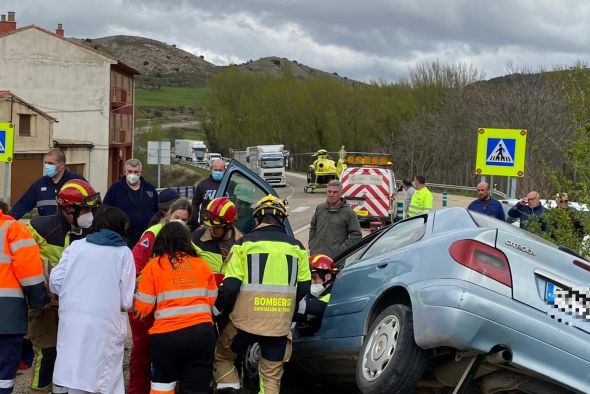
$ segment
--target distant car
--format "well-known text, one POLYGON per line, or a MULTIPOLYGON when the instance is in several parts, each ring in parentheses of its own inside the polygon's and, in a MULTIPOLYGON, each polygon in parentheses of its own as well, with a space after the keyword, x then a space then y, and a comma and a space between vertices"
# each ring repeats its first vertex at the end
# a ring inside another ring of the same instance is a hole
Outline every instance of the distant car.
POLYGON ((206 166, 209 170, 210 169, 212 162, 217 159, 222 159, 222 157, 220 153, 207 153, 205 157, 206 166))
MULTIPOLYGON (((418 387, 420 393, 442 393, 455 386, 455 392, 483 393, 516 392, 545 393, 590 392, 590 302, 590 262, 537 236, 494 218, 460 208, 447 208, 401 221, 368 236, 335 258, 340 270, 318 331, 304 334, 294 327, 292 363, 309 372, 340 381, 356 383, 362 393, 409 393, 418 387)), ((270 186, 242 164, 232 160, 215 195, 231 197, 236 184, 251 183, 258 194, 275 193, 270 186)), ((255 373, 259 354, 258 346, 252 346, 243 360, 246 374, 255 373)), ((287 220, 286 231, 293 234, 287 220)))

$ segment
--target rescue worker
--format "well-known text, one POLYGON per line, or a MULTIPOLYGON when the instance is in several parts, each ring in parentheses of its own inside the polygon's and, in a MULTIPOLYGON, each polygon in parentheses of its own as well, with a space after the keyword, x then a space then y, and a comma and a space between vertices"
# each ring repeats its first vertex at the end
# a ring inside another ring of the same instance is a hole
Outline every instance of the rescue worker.
POLYGON ((237 393, 240 389, 240 381, 234 362, 238 354, 244 351, 249 345, 258 342, 261 350, 261 357, 259 366, 260 382, 260 392, 275 394, 280 393, 280 383, 283 372, 283 364, 290 358, 290 327, 297 304, 309 291, 311 278, 307 252, 299 241, 286 234, 283 222, 287 215, 284 203, 276 197, 269 195, 260 199, 253 210, 257 226, 251 233, 245 235, 232 247, 224 278, 215 307, 224 316, 229 314, 229 321, 222 331, 217 343, 214 368, 214 376, 218 392, 223 393, 237 393))
POLYGON ((335 263, 329 256, 321 254, 310 255, 309 261, 311 274, 311 285, 310 292, 299 304, 296 320, 304 323, 299 326, 299 332, 303 335, 310 335, 314 333, 319 329, 325 309, 330 299, 333 284, 336 278, 337 269, 335 263))
POLYGON ((258 198, 256 197, 257 191, 256 187, 254 185, 246 183, 241 183, 236 185, 233 192, 233 201, 236 206, 238 218, 235 225, 242 233, 248 233, 255 228, 255 224, 253 214, 253 205, 257 202, 258 198))
POLYGON ((198 253, 207 263, 213 272, 218 273, 222 273, 222 265, 229 254, 232 247, 242 236, 241 232, 234 226, 237 216, 237 209, 233 202, 227 197, 220 197, 212 200, 207 206, 203 214, 203 225, 192 233, 192 241, 198 253))
POLYGON ((433 208, 433 198, 432 194, 429 190, 425 185, 425 177, 421 175, 416 175, 414 179, 414 186, 416 190, 413 195, 411 199, 409 208, 408 213, 408 217, 413 217, 419 215, 425 214, 431 212, 433 208))
POLYGON ((4 261, 0 264, 0 308, 2 318, 0 320, 0 394, 10 394, 13 390, 20 360, 23 337, 27 331, 27 307, 31 308, 31 314, 39 314, 44 306, 48 304, 49 300, 40 256, 39 249, 25 225, 0 211, 0 239, 3 244, 4 261))
POLYGON ((18 220, 27 213, 36 207, 39 216, 51 216, 57 213, 56 197, 59 191, 65 183, 73 179, 80 179, 85 180, 83 176, 70 172, 66 170, 66 157, 63 151, 57 150, 50 150, 44 157, 44 165, 43 176, 36 180, 12 207, 11 216, 18 220))
POLYGON ((189 229, 180 223, 170 222, 164 226, 157 236, 154 247, 155 256, 144 269, 140 279, 134 305, 139 318, 149 315, 155 310, 155 323, 149 331, 150 337, 150 350, 153 372, 150 394, 174 394, 177 381, 180 385, 180 393, 208 393, 211 380, 213 360, 215 349, 215 336, 211 311, 216 299, 217 291, 214 275, 203 259, 199 258, 191 242, 189 229))
MULTIPOLYGON (((28 227, 32 234, 33 238, 39 246, 45 274, 48 278, 52 268, 58 264, 63 252, 72 242, 83 238, 89 233, 93 220, 92 208, 98 207, 101 202, 99 193, 94 190, 88 182, 78 179, 74 179, 65 183, 56 198, 58 209, 57 215, 36 217, 31 220, 28 227)), ((52 308, 44 310, 41 314, 30 319, 29 336, 33 344, 35 352, 34 371, 31 387, 38 390, 47 388, 51 385, 56 353, 57 330, 58 324, 57 305, 54 299, 52 308)), ((66 393, 66 389, 53 385, 53 393, 66 393)))
MULTIPOLYGON (((153 315, 146 316, 141 320, 134 318, 133 313, 129 313, 129 322, 132 334, 132 344, 131 353, 129 361, 129 377, 128 394, 144 394, 149 391, 150 383, 150 366, 149 337, 148 330, 153 326, 154 320, 153 315)), ((153 247, 157 236, 165 224, 174 221, 179 221, 186 224, 191 215, 191 203, 186 199, 182 198, 177 200, 172 203, 163 219, 159 223, 148 228, 143 234, 137 243, 132 249, 137 277, 139 277, 142 271, 148 262, 153 256, 153 247)))

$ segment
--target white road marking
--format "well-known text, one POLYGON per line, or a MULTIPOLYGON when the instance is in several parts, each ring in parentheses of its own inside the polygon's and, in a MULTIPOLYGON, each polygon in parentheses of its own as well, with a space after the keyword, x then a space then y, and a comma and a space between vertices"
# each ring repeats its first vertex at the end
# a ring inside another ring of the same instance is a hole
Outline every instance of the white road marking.
POLYGON ((306 225, 294 231, 294 235, 304 231, 308 229, 311 226, 309 225, 310 224, 306 225))
POLYGON ((309 206, 302 206, 298 207, 292 210, 291 213, 297 213, 302 212, 310 208, 309 206))
POLYGON ((289 184, 288 183, 285 185, 291 189, 291 194, 288 195, 284 200, 288 201, 295 193, 295 188, 289 184))

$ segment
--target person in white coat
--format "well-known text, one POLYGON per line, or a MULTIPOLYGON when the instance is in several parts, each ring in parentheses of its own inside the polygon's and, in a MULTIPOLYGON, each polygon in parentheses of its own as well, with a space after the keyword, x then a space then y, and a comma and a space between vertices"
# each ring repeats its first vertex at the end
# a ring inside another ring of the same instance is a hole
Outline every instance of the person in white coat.
POLYGON ((54 383, 68 388, 68 393, 124 394, 123 357, 127 329, 126 314, 121 314, 132 307, 135 284, 135 267, 132 254, 123 238, 127 221, 125 213, 116 207, 104 206, 98 210, 93 222, 92 232, 84 239, 73 242, 64 252, 58 264, 51 272, 49 284, 50 290, 59 297, 59 320, 57 342, 57 355, 53 377, 54 383))

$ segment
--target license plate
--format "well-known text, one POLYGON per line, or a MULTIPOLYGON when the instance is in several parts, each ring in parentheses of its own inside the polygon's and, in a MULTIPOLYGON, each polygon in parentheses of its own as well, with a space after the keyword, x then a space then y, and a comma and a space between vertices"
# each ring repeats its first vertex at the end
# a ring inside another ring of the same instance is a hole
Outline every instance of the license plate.
POLYGON ((369 212, 367 211, 363 211, 365 210, 361 211, 360 210, 356 212, 358 216, 368 216, 369 214, 369 212))
POLYGON ((553 283, 548 281, 547 283, 546 281, 545 296, 545 300, 549 302, 554 303, 555 301, 555 292, 558 291, 562 290, 561 288, 553 283))

